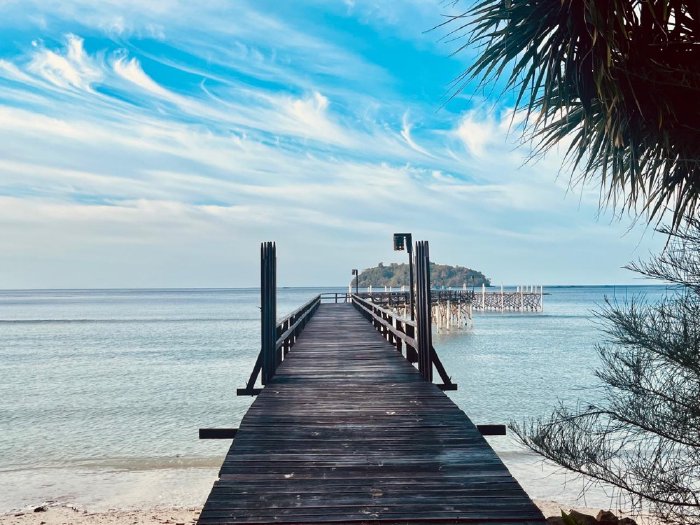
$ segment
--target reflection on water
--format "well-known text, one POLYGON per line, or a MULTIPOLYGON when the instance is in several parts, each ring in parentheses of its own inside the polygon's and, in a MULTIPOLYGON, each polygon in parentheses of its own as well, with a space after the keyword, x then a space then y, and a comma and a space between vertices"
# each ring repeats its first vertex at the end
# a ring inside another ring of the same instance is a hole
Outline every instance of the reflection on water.
MULTIPOLYGON (((198 502, 205 498, 229 445, 228 441, 198 441, 197 430, 201 427, 237 427, 252 398, 235 396, 235 389, 245 384, 258 352, 258 290, 75 290, 67 291, 0 291, 0 495, 0 511, 53 498, 93 505, 138 505, 152 497, 151 503, 198 502), (159 492, 133 490, 147 483, 163 489, 159 492)), ((560 400, 595 399, 593 370, 598 361, 594 345, 601 337, 592 319, 592 311, 606 295, 621 298, 643 292, 651 301, 665 293, 661 287, 549 287, 544 314, 477 314, 471 331, 435 334, 434 344, 459 390, 448 394, 477 423, 506 423, 545 414, 560 400)), ((574 499, 581 489, 578 483, 563 485, 563 480, 508 437, 492 437, 489 441, 532 497, 574 499)), ((291 311, 323 289, 283 289, 279 291, 278 313, 291 311)))

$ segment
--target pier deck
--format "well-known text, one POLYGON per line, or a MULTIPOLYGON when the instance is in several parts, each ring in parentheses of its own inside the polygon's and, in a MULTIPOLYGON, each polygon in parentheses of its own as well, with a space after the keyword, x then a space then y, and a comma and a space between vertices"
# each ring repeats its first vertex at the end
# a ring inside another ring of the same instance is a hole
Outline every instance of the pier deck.
POLYGON ((241 523, 474 523, 502 524, 545 523, 541 513, 519 486, 467 416, 435 385, 424 380, 413 366, 350 304, 321 304, 292 349, 244 417, 198 522, 202 525, 241 523))

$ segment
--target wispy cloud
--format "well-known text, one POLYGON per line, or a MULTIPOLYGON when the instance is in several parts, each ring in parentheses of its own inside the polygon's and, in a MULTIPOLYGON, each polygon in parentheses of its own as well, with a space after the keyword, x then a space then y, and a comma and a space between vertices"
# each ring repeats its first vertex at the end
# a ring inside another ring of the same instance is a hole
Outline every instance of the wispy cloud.
POLYGON ((33 42, 34 47, 40 47, 34 54, 27 67, 28 70, 60 88, 73 88, 86 91, 91 90, 91 86, 102 79, 102 73, 100 68, 95 62, 85 51, 82 38, 69 34, 65 51, 63 54, 41 47, 41 43, 33 42))
POLYGON ((168 100, 177 100, 173 93, 164 88, 157 83, 143 71, 138 59, 132 58, 120 57, 114 61, 114 69, 117 74, 124 79, 132 83, 136 86, 144 90, 157 97, 168 100))
MULTIPOLYGON (((500 252, 553 244, 542 232, 578 240, 595 234, 580 225, 594 217, 597 201, 589 192, 565 200, 567 180, 556 180, 557 158, 529 164, 509 124, 520 120, 496 103, 440 108, 439 101, 406 87, 404 71, 377 52, 388 32, 411 44, 405 50, 416 60, 426 58, 424 36, 404 24, 411 13, 432 13, 432 2, 415 0, 400 6, 358 1, 328 8, 340 25, 309 30, 311 19, 324 16, 325 2, 299 3, 295 10, 262 9, 253 3, 201 2, 72 1, 66 2, 5 2, 0 23, 23 29, 18 49, 0 54, 0 138, 6 149, 0 164, 0 249, 0 274, 14 276, 0 286, 81 285, 75 276, 90 276, 90 285, 150 284, 129 282, 132 273, 98 269, 99 252, 119 260, 141 258, 153 267, 184 259, 202 271, 223 239, 245 248, 224 253, 227 268, 239 268, 240 279, 233 284, 220 273, 202 272, 212 278, 179 282, 184 275, 174 270, 157 273, 156 285, 254 284, 254 274, 241 270, 254 257, 257 240, 281 236, 307 257, 324 250, 324 271, 298 269, 286 274, 292 283, 337 282, 345 265, 373 264, 393 228, 407 229, 432 238, 454 262, 480 267, 504 279, 525 280, 501 262, 500 252), (37 278, 41 261, 64 260, 63 275, 37 278), (373 40, 363 45, 344 24, 363 28, 373 40), (24 272, 12 267, 23 253, 35 261, 24 272), (358 255, 358 246, 366 245, 367 256, 358 255), (69 271, 71 264, 86 271, 69 271)), ((542 268, 530 264, 533 280, 544 281, 542 268)))

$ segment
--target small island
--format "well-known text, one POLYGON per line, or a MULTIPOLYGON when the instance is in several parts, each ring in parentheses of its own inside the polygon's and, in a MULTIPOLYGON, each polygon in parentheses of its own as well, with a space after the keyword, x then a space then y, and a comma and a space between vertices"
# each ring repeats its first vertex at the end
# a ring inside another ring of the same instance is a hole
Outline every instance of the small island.
MULTIPOLYGON (((435 288, 461 288, 465 285, 470 286, 491 286, 490 279, 479 271, 464 267, 430 263, 431 284, 435 288)), ((394 287, 407 286, 409 282, 409 266, 406 262, 402 264, 394 263, 385 266, 381 261, 376 267, 363 270, 359 276, 359 286, 363 287, 374 286, 389 286, 394 287)))

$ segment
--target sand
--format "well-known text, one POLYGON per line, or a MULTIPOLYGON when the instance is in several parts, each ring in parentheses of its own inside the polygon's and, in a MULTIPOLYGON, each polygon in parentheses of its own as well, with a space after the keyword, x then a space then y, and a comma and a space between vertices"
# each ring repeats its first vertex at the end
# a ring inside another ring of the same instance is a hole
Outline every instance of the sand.
MULTIPOLYGON (((0 515, 0 522, 4 525, 160 525, 190 525, 195 524, 201 508, 174 508, 160 507, 138 510, 122 510, 114 509, 102 512, 93 512, 73 506, 46 506, 47 510, 43 512, 35 512, 31 509, 0 515)), ((538 500, 534 501, 543 512, 545 516, 559 516, 562 509, 568 512, 571 507, 551 501, 538 500)), ((581 507, 573 507, 575 510, 595 516, 600 509, 581 507)), ((654 521, 647 518, 632 516, 639 525, 655 525, 654 521)), ((611 509, 621 518, 630 515, 615 509, 611 509)))
POLYGON ((90 524, 101 525, 159 525, 163 524, 174 525, 180 524, 189 525, 196 523, 200 509, 196 508, 183 509, 179 508, 157 508, 141 510, 111 510, 103 512, 92 512, 74 507, 66 506, 49 506, 45 512, 34 512, 32 509, 1 515, 0 522, 4 525, 86 525, 90 524))

